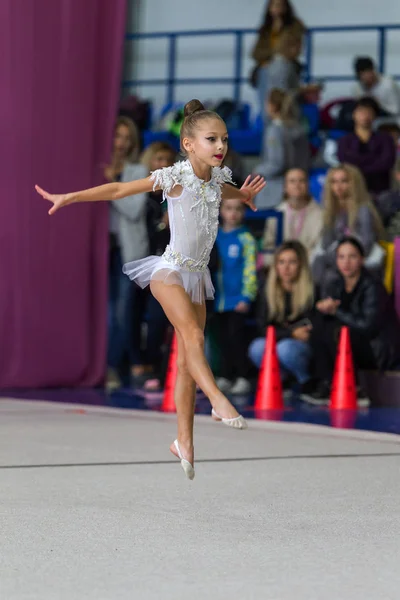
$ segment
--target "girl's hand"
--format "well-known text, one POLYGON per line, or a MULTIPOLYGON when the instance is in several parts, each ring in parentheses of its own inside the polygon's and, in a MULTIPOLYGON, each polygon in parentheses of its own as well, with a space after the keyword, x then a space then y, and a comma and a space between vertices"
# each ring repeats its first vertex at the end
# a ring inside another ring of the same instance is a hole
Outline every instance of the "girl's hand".
POLYGON ((263 177, 258 175, 251 181, 251 175, 249 175, 240 189, 247 194, 248 198, 243 200, 244 203, 250 207, 253 211, 257 211, 257 209, 253 202, 253 198, 265 187, 266 183, 263 177))
POLYGON ((73 202, 73 198, 72 194, 51 194, 47 192, 41 188, 37 185, 35 185, 36 191, 44 198, 53 204, 53 205, 48 212, 49 216, 50 215, 54 214, 58 209, 69 204, 73 202))

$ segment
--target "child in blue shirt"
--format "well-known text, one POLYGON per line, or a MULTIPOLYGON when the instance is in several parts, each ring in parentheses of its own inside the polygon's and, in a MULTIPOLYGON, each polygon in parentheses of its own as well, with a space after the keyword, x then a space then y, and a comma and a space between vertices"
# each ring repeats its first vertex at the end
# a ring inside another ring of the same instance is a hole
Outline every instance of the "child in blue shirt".
POLYGON ((250 392, 250 385, 246 378, 249 366, 247 357, 246 332, 246 320, 251 304, 255 299, 257 291, 256 266, 256 243, 254 238, 243 225, 244 207, 239 201, 230 199, 223 201, 220 210, 221 222, 216 241, 218 256, 218 268, 215 274, 215 297, 214 306, 218 327, 221 356, 220 376, 217 380, 218 387, 225 393, 244 394, 250 392))

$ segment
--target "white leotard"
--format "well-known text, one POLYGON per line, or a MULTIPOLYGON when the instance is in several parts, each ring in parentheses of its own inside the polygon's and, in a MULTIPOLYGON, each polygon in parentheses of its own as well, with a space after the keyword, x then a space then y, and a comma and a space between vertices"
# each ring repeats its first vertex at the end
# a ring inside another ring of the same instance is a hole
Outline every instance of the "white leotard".
POLYGON ((122 270, 143 289, 154 279, 167 283, 181 285, 189 295, 193 302, 201 303, 214 297, 214 290, 209 271, 207 267, 218 229, 219 208, 221 200, 221 186, 226 182, 232 183, 231 172, 227 167, 213 167, 210 182, 204 182, 194 174, 190 161, 175 163, 172 167, 160 169, 152 173, 151 177, 154 181, 154 187, 163 189, 163 197, 168 203, 168 210, 171 235, 170 243, 161 257, 152 256, 126 264, 122 270), (180 197, 169 197, 169 193, 177 184, 183 188, 180 197))

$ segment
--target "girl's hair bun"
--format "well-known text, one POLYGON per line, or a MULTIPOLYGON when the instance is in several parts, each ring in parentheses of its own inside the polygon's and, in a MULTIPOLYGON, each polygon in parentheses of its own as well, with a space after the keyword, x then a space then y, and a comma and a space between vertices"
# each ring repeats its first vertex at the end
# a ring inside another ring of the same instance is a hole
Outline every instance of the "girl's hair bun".
POLYGON ((193 99, 187 103, 184 108, 184 117, 186 118, 191 116, 195 113, 205 110, 204 105, 197 99, 193 99))

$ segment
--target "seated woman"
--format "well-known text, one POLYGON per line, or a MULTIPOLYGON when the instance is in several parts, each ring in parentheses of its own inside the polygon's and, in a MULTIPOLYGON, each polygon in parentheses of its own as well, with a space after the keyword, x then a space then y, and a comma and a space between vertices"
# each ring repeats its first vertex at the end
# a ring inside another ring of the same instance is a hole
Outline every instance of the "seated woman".
MULTIPOLYGON (((289 240, 299 240, 306 249, 309 256, 320 240, 323 226, 323 212, 321 208, 309 193, 307 173, 301 169, 291 169, 286 173, 283 200, 275 209, 284 213, 283 241, 289 240)), ((272 218, 266 220, 263 239, 262 248, 265 252, 263 256, 263 266, 270 267, 273 258, 272 253, 276 247, 277 220, 272 218)))
POLYGON ((338 336, 342 326, 349 326, 354 364, 356 368, 388 370, 398 368, 400 364, 400 327, 391 301, 382 283, 364 268, 364 249, 355 237, 345 237, 338 244, 335 252, 337 271, 336 277, 322 291, 322 300, 317 302, 310 339, 311 346, 314 350, 314 360, 315 376, 319 384, 312 396, 317 399, 329 397, 331 380, 333 374, 338 336))
POLYGON ((300 168, 307 172, 310 162, 310 151, 308 139, 305 129, 298 121, 298 117, 296 113, 294 98, 289 94, 279 89, 273 89, 268 98, 267 111, 272 120, 266 130, 264 149, 261 163, 256 167, 255 172, 264 176, 269 183, 256 198, 256 204, 258 208, 270 208, 278 205, 281 201, 284 190, 284 176, 288 169, 300 168))
POLYGON ((311 258, 313 277, 316 284, 321 285, 328 282, 334 275, 336 270, 336 250, 339 240, 348 234, 358 239, 365 251, 365 266, 378 274, 382 271, 385 255, 378 242, 384 235, 382 223, 378 213, 371 200, 362 173, 355 167, 347 164, 343 164, 329 170, 324 191, 324 227, 321 242, 316 249, 311 258))
POLYGON ((271 325, 275 326, 277 341, 277 352, 280 364, 284 373, 295 378, 301 385, 302 391, 306 392, 310 381, 310 364, 312 355, 309 340, 311 323, 309 319, 313 306, 314 292, 306 249, 297 241, 287 241, 276 251, 273 264, 269 272, 266 288, 260 294, 258 305, 258 321, 260 337, 254 340, 249 347, 249 357, 256 366, 260 368, 265 347, 265 337, 267 326, 271 325))

